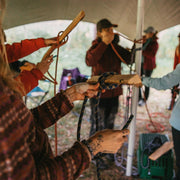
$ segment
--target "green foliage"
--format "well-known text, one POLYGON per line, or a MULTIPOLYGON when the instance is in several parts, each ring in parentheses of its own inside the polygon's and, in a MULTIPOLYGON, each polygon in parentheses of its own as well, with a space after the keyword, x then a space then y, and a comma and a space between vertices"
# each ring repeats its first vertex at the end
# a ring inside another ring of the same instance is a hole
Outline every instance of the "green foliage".
POLYGON ((163 31, 159 33, 159 41, 158 39, 159 45, 159 49, 157 54, 157 58, 162 59, 174 59, 174 55, 175 49, 178 44, 178 37, 177 37, 180 31, 180 25, 173 27, 163 31))

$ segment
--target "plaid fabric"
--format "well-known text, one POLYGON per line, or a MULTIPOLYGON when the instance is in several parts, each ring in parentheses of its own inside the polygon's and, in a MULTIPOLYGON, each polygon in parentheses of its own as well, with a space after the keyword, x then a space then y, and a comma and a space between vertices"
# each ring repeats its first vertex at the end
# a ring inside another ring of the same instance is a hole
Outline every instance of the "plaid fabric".
POLYGON ((48 101, 37 108, 30 110, 27 109, 19 95, 14 93, 5 86, 1 80, 0 81, 0 147, 0 179, 3 180, 23 180, 21 179, 32 180, 38 179, 43 180, 68 180, 77 178, 82 172, 82 171, 88 167, 90 160, 87 150, 81 143, 77 142, 67 151, 60 156, 54 157, 51 148, 49 144, 47 135, 44 130, 46 128, 52 125, 60 118, 69 112, 73 106, 62 92, 58 93, 54 98, 48 101))

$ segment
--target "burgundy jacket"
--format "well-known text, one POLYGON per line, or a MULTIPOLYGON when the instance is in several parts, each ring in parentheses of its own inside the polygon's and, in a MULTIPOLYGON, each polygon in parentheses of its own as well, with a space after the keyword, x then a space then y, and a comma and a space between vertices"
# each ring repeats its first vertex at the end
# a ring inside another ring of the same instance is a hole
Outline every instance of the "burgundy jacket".
MULTIPOLYGON (((100 75, 106 72, 115 72, 119 74, 121 74, 121 61, 115 53, 112 48, 111 45, 107 45, 99 39, 95 39, 92 43, 92 45, 86 54, 86 63, 87 65, 92 67, 92 76, 96 75, 100 75)), ((127 50, 120 46, 116 43, 113 43, 114 46, 117 51, 121 56, 127 63, 128 65, 131 61, 131 53, 127 50)), ((122 94, 122 89, 123 88, 119 87, 111 90, 106 90, 106 92, 101 95, 101 98, 109 98, 118 96, 122 94)))
POLYGON ((146 70, 154 70, 152 69, 156 68, 156 54, 159 46, 157 42, 157 38, 156 38, 152 40, 151 40, 149 44, 147 46, 143 51, 142 54, 144 57, 143 69, 146 70))

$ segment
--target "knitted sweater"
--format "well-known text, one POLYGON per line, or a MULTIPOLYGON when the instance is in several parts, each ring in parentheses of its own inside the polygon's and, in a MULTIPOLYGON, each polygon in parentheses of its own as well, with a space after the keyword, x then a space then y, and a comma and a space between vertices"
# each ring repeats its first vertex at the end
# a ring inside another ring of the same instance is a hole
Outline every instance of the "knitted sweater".
POLYGON ((27 109, 19 95, 10 90, 0 79, 0 180, 36 180, 34 179, 42 180, 67 180, 76 179, 81 174, 83 170, 87 168, 90 162, 90 157, 87 148, 79 142, 77 142, 67 151, 60 156, 54 157, 49 143, 47 134, 45 133, 44 129, 52 125, 71 110, 73 106, 68 100, 63 92, 58 93, 55 97, 40 106, 30 111, 27 109))

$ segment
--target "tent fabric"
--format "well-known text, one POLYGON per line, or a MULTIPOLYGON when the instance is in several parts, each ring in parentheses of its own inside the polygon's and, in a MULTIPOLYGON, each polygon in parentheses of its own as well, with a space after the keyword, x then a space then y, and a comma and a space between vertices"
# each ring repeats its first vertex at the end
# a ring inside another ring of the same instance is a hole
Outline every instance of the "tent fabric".
MULTIPOLYGON (((113 23, 119 24, 116 30, 122 33, 131 38, 134 38, 136 34, 137 8, 137 4, 138 0, 35 0, 31 1, 27 0, 8 0, 7 3, 5 16, 3 24, 4 29, 8 29, 14 27, 26 24, 44 21, 57 20, 73 20, 82 9, 85 13, 85 16, 83 20, 85 22, 97 23, 101 18, 107 18, 113 23)), ((144 17, 144 29, 150 26, 154 26, 158 32, 167 28, 180 24, 180 0, 145 0, 144 17)))

